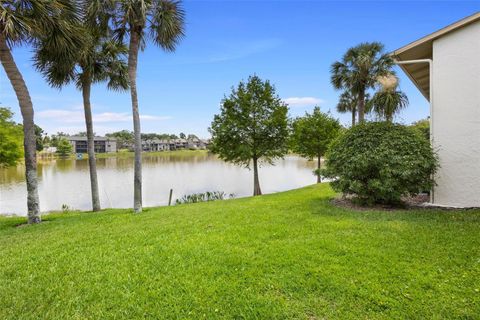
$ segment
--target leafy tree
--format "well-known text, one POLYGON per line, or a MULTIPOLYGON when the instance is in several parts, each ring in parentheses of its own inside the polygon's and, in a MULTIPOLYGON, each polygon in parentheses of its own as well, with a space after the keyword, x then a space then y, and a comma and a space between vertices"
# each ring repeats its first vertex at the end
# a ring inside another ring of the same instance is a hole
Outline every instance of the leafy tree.
POLYGON ((187 139, 187 140, 191 140, 198 139, 198 137, 194 134, 188 134, 187 139))
POLYGON ((44 147, 44 136, 43 138, 44 131, 42 128, 35 124, 36 145, 36 150, 38 151, 42 151, 44 147))
POLYGON ((17 124, 12 120, 13 114, 9 108, 0 107, 0 167, 5 166, 12 166, 16 165, 18 160, 23 156, 22 143, 23 137, 22 126, 17 124))
POLYGON ((56 153, 63 157, 67 156, 72 153, 73 149, 73 148, 69 141, 66 139, 62 137, 58 140, 56 153))
POLYGON ((371 122, 355 126, 348 130, 333 142, 326 156, 326 169, 322 171, 323 175, 335 179, 331 184, 334 189, 348 195, 354 195, 356 200, 362 204, 372 204, 376 203, 391 204, 398 204, 403 196, 416 194, 421 190, 430 190, 434 184, 433 176, 438 167, 438 159, 429 142, 417 132, 405 126, 386 122, 371 122))
POLYGON ((220 114, 214 116, 214 119, 209 130, 212 136, 210 150, 219 155, 223 160, 250 168, 250 164, 253 163, 254 179, 254 195, 260 195, 261 191, 258 174, 258 162, 262 160, 272 164, 275 158, 281 157, 287 153, 288 123, 287 115, 288 107, 278 96, 273 85, 268 81, 263 81, 257 76, 250 76, 247 83, 241 82, 237 88, 233 88, 231 94, 223 99, 220 114))
POLYGON ((160 136, 155 133, 142 133, 141 136, 142 140, 149 140, 158 139, 159 137, 160 136))
POLYGON ((83 46, 76 47, 78 53, 69 60, 56 60, 56 52, 47 46, 50 40, 48 37, 39 43, 39 49, 36 55, 36 66, 44 75, 51 86, 60 88, 70 83, 75 83, 76 87, 82 92, 86 128, 86 132, 78 134, 87 136, 87 148, 91 187, 92 205, 93 211, 101 210, 100 203, 95 154, 93 123, 90 99, 92 85, 101 82, 107 82, 107 87, 112 90, 124 90, 128 89, 126 58, 127 49, 124 45, 110 38, 111 31, 108 27, 109 10, 112 10, 111 3, 106 0, 101 6, 97 0, 87 0, 81 2, 82 18, 82 28, 77 29, 84 39, 83 46))
POLYGON ((34 121, 34 110, 29 91, 19 69, 16 64, 11 51, 11 47, 27 44, 31 44, 35 47, 39 39, 48 35, 50 40, 46 45, 56 53, 56 60, 69 59, 83 39, 78 37, 73 26, 78 19, 78 11, 75 6, 76 1, 70 0, 51 0, 47 1, 31 0, 0 0, 0 60, 14 90, 18 100, 23 120, 25 168, 26 172, 27 196, 28 223, 41 223, 36 166, 36 141, 34 121))
POLYGON ((123 130, 115 132, 106 134, 107 137, 111 137, 116 139, 118 148, 126 148, 132 145, 134 140, 134 136, 133 132, 126 130, 123 130))
POLYGON ((50 136, 47 135, 49 134, 45 134, 43 138, 42 144, 45 146, 51 146, 51 140, 50 136))
POLYGON ((393 65, 393 60, 389 54, 384 52, 384 48, 383 44, 376 42, 370 43, 362 43, 355 47, 348 49, 340 61, 333 63, 331 69, 331 82, 335 89, 341 89, 351 91, 354 96, 357 100, 358 119, 361 124, 364 120, 365 116, 365 96, 367 90, 374 87, 379 77, 386 76, 393 73, 392 67, 393 65))
POLYGON ((419 120, 415 122, 413 122, 410 126, 410 127, 417 131, 423 136, 425 137, 427 141, 430 141, 430 122, 428 118, 426 119, 419 120))
POLYGON ((134 176, 134 212, 138 213, 142 211, 142 185, 141 160, 142 144, 136 80, 138 54, 139 50, 145 48, 146 41, 149 39, 166 51, 174 51, 181 38, 184 36, 184 11, 180 1, 172 0, 120 0, 115 2, 115 17, 116 31, 119 39, 123 39, 124 35, 129 34, 128 71, 132 104, 134 135, 134 149, 135 153, 134 176))
POLYGON ((181 132, 179 135, 180 139, 186 139, 186 137, 185 133, 181 132))
POLYGON ((318 169, 316 172, 317 178, 317 182, 321 183, 320 167, 321 169, 321 158, 325 153, 329 145, 339 134, 341 126, 338 120, 334 118, 328 113, 321 112, 319 107, 315 107, 312 114, 306 113, 304 117, 300 117, 295 119, 292 124, 291 146, 293 151, 301 155, 310 159, 317 158, 318 164, 318 169))
POLYGON ((58 145, 58 142, 61 138, 65 137, 69 137, 70 135, 66 133, 62 132, 57 132, 57 133, 51 136, 50 142, 50 146, 55 147, 59 146, 58 145))

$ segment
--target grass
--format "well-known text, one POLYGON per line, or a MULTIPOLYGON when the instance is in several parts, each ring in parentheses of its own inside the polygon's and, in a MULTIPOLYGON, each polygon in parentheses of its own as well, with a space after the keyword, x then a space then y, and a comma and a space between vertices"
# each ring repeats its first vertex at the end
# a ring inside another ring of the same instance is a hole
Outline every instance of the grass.
POLYGON ((39 225, 16 227, 24 218, 0 218, 0 319, 9 319, 259 319, 480 319, 480 210, 460 211, 439 211, 431 210, 383 212, 377 211, 355 212, 334 207, 328 201, 335 194, 324 184, 266 196, 169 207, 150 208, 140 215, 134 215, 128 210, 106 210, 100 213, 70 213, 45 216, 45 222, 39 225))

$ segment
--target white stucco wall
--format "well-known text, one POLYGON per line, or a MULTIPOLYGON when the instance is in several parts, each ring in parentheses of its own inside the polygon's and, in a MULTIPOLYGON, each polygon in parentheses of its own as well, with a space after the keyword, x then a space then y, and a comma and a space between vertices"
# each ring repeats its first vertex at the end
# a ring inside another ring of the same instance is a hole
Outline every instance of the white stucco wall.
POLYGON ((433 42, 433 144, 439 153, 441 167, 436 178, 437 185, 434 190, 434 204, 467 207, 480 206, 480 21, 445 35, 433 42))

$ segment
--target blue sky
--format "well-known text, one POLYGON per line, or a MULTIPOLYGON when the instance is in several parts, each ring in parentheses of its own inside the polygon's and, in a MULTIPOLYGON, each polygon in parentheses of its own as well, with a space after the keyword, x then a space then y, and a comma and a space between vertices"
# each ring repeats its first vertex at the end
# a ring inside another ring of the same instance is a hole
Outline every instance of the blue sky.
MULTIPOLYGON (((138 76, 139 101, 143 132, 192 133, 208 138, 208 127, 224 95, 229 93, 232 86, 254 73, 275 83, 279 96, 290 102, 290 115, 297 116, 311 110, 316 103, 325 111, 330 110, 345 124, 349 123, 350 115, 334 113, 338 95, 330 83, 330 65, 341 57, 348 48, 364 41, 380 41, 391 51, 475 12, 480 10, 480 1, 463 2, 459 1, 374 1, 370 2, 356 1, 293 1, 185 1, 184 6, 187 14, 186 36, 175 53, 165 53, 151 44, 139 57, 138 76)), ((30 90, 35 110, 35 121, 49 133, 60 131, 72 133, 84 130, 81 94, 72 86, 59 90, 49 88, 31 65, 31 53, 29 48, 14 48, 14 56, 30 90)), ((94 87, 92 94, 95 132, 100 133, 132 128, 130 98, 129 93, 108 92, 103 84, 94 87)), ((428 103, 402 72, 398 70, 401 88, 410 98, 410 106, 398 116, 397 121, 408 123, 426 117, 428 113, 428 103)), ((17 121, 21 120, 17 100, 2 68, 0 74, 0 105, 12 107, 17 121)))

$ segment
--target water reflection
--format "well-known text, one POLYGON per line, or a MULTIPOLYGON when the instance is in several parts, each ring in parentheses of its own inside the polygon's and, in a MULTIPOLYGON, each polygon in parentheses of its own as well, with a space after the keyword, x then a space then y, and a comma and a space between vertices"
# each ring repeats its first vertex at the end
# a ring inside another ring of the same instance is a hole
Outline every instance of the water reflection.
MULTIPOLYGON (((211 154, 194 152, 178 154, 179 153, 143 154, 143 197, 145 206, 165 205, 168 200, 169 189, 174 188, 174 199, 190 193, 218 190, 233 193, 238 197, 247 196, 252 193, 252 173, 246 169, 226 163, 211 154)), ((86 210, 90 209, 90 191, 88 167, 88 160, 62 159, 38 160, 39 192, 42 211, 59 210, 64 203, 72 208, 86 210)), ((101 202, 103 207, 116 207, 123 208, 132 206, 133 198, 133 157, 125 157, 97 158, 97 164, 101 202)), ((316 168, 316 163, 294 156, 289 156, 277 162, 275 166, 263 165, 259 171, 263 193, 271 193, 295 188, 315 183, 315 178, 311 172, 316 168)), ((26 214, 26 192, 24 166, 0 169, 0 213, 26 214)))

